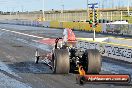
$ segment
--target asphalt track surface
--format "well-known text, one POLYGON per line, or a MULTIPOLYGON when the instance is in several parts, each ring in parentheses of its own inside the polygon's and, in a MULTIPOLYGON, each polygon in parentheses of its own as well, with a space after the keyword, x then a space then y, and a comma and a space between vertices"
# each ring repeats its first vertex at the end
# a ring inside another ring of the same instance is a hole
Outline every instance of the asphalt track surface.
MULTIPOLYGON (((53 38, 62 37, 62 34, 63 30, 59 29, 42 28, 38 27, 33 27, 16 25, 2 24, 0 24, 0 88, 49 88, 132 88, 132 84, 99 84, 89 83, 82 86, 78 85, 76 82, 76 74, 71 74, 73 73, 67 74, 53 74, 51 69, 41 61, 39 64, 35 64, 34 61, 34 57, 35 49, 38 48, 41 54, 49 53, 52 48, 53 47, 49 44, 42 44, 36 41, 39 41, 43 39, 53 38)), ((102 69, 101 74, 130 74, 132 77, 132 64, 128 64, 123 62, 119 62, 111 60, 108 59, 110 58, 103 58, 102 69)), ((75 31, 76 36, 79 37, 91 37, 91 39, 93 35, 92 33, 88 33, 75 31)), ((97 34, 96 37, 107 37, 109 36, 105 35, 97 34)))

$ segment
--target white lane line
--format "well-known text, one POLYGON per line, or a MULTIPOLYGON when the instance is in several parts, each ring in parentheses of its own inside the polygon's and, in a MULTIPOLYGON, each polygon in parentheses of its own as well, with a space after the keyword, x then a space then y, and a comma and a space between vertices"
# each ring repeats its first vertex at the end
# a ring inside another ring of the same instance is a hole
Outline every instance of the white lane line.
POLYGON ((44 37, 37 36, 28 34, 15 31, 13 31, 5 29, 0 29, 3 31, 11 32, 16 34, 23 35, 36 38, 45 39, 44 37))

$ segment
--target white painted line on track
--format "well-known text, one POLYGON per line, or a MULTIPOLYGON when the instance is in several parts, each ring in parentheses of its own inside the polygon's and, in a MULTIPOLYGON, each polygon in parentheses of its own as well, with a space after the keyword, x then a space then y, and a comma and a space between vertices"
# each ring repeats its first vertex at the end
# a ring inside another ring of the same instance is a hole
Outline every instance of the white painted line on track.
MULTIPOLYGON (((3 31, 11 32, 17 34, 26 36, 31 37, 42 39, 46 39, 46 38, 38 36, 28 34, 15 31, 13 31, 5 29, 0 29, 3 31)), ((48 39, 48 38, 47 37, 47 39, 48 39)))

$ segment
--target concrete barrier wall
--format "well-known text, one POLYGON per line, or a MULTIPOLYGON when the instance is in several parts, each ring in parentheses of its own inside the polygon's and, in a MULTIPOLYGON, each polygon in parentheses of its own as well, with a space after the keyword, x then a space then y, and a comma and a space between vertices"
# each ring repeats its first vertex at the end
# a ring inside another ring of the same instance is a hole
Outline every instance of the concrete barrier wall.
POLYGON ((92 29, 90 27, 89 23, 84 22, 82 25, 81 23, 82 27, 81 25, 81 30, 87 31, 91 31, 92 29))
POLYGON ((0 23, 4 24, 8 22, 5 20, 0 20, 0 23))
MULTIPOLYGON (((92 29, 89 24, 88 22, 62 22, 62 26, 63 24, 62 28, 69 28, 82 31, 92 31, 92 29)), ((101 32, 102 28, 102 26, 103 25, 99 24, 96 29, 96 32, 101 32)))
MULTIPOLYGON (((81 31, 93 31, 88 22, 66 22, 52 21, 47 21, 41 22, 37 21, 23 20, 0 20, 0 23, 2 23, 15 24, 20 25, 33 26, 44 27, 59 28, 69 28, 81 31)), ((102 30, 102 24, 98 24, 100 25, 97 25, 96 30, 96 32, 101 32, 102 30)))
POLYGON ((65 28, 69 28, 73 29, 74 27, 74 26, 73 22, 62 22, 62 27, 65 28))
POLYGON ((42 27, 50 27, 50 21, 44 21, 46 22, 42 22, 42 27))
POLYGON ((132 24, 113 24, 107 23, 109 24, 102 24, 102 32, 107 33, 111 32, 112 33, 117 33, 127 35, 132 35, 132 24))
POLYGON ((79 40, 77 44, 77 48, 79 48, 83 50, 90 49, 98 49, 100 52, 102 56, 104 56, 109 57, 114 59, 128 62, 132 63, 132 46, 128 46, 127 44, 127 46, 119 44, 114 44, 103 42, 97 42, 89 41, 79 40))
POLYGON ((50 23, 50 27, 55 28, 60 28, 60 22, 56 21, 51 21, 50 23))
MULTIPOLYGON (((45 22, 39 21, 37 21, 33 20, 35 21, 27 20, 0 20, 0 23, 6 23, 11 24, 24 25, 31 26, 44 27, 59 28, 69 28, 81 31, 93 31, 88 22, 67 22, 51 21, 43 21, 45 22)), ((103 32, 108 33, 106 32, 111 32, 115 33, 113 32, 117 33, 115 32, 120 33, 126 35, 132 35, 132 25, 130 24, 110 24, 112 25, 108 24, 110 25, 106 24, 98 24, 96 28, 95 27, 96 32, 101 32, 99 33, 103 32)))

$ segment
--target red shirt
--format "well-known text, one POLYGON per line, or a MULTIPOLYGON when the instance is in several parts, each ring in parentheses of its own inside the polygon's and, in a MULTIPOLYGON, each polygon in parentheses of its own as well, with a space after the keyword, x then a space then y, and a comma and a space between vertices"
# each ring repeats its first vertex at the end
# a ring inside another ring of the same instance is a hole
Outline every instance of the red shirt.
POLYGON ((66 40, 71 41, 76 41, 76 38, 74 32, 70 29, 68 27, 67 31, 68 35, 68 39, 66 40))

